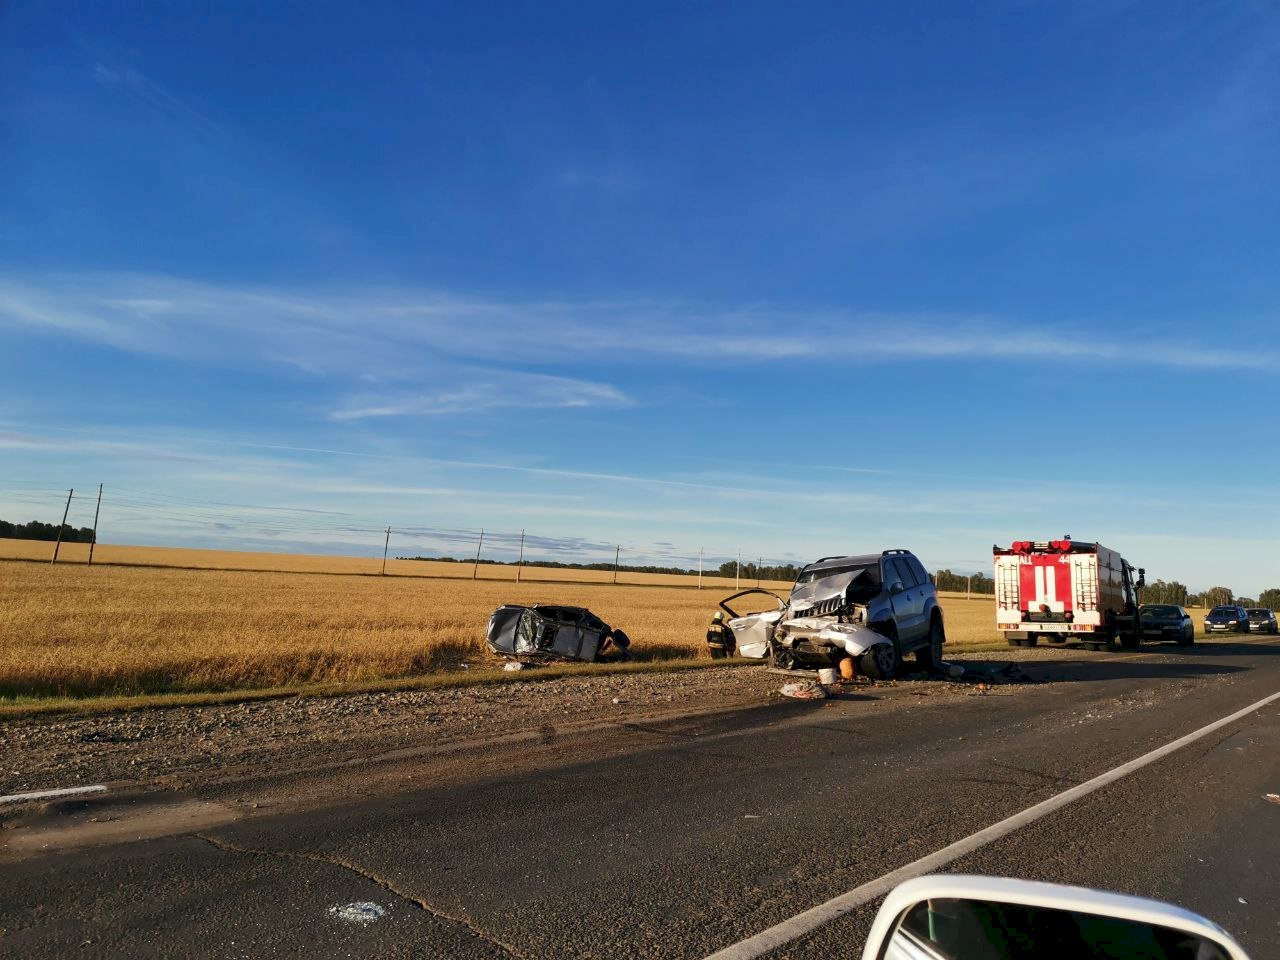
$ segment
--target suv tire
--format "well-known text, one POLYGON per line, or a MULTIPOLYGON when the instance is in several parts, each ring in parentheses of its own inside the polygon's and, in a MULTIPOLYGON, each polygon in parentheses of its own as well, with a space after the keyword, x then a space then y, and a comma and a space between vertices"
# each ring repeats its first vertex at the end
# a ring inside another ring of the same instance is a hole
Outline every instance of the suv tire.
POLYGON ((945 641, 945 635, 941 617, 935 612, 931 619, 927 645, 919 649, 915 653, 916 664, 921 669, 927 672, 940 671, 943 660, 943 645, 945 641))
POLYGON ((886 643, 878 643, 860 657, 860 669, 863 674, 875 680, 886 680, 891 679, 898 673, 901 663, 895 644, 890 640, 886 643))

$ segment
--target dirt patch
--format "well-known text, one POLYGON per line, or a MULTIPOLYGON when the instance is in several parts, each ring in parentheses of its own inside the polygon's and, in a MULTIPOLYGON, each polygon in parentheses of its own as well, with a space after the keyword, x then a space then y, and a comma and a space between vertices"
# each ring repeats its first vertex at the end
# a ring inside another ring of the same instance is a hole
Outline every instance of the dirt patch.
POLYGON ((760 668, 738 667, 682 673, 644 673, 511 683, 470 688, 359 694, 329 698, 308 697, 237 704, 170 708, 83 717, 34 718, 0 723, 5 749, 0 772, 0 794, 95 783, 159 781, 175 785, 235 767, 293 765, 317 753, 335 761, 413 747, 479 739, 595 721, 625 722, 662 711, 740 706, 767 700, 780 684, 760 668))
MULTIPOLYGON (((484 744, 517 735, 535 735, 553 741, 561 732, 600 723, 632 724, 661 716, 744 708, 783 700, 778 692, 785 679, 753 665, 671 673, 637 673, 513 682, 487 686, 357 694, 329 698, 305 697, 235 704, 175 707, 80 717, 37 717, 0 723, 5 749, 0 770, 0 794, 95 783, 144 784, 176 788, 227 775, 365 760, 371 757, 484 744)), ((881 698, 954 695, 972 692, 966 685, 935 681, 900 681, 877 684, 864 681, 844 690, 844 696, 872 693, 881 698)))

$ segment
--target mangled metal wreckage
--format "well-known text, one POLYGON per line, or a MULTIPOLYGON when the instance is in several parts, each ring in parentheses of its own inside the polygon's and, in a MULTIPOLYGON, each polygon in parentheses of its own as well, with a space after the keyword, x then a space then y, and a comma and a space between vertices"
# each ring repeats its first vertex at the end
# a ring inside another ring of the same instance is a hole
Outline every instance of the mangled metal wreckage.
POLYGON ((631 659, 629 637, 622 631, 611 627, 586 608, 557 605, 536 605, 528 606, 507 604, 496 609, 489 620, 486 637, 490 650, 498 655, 522 661, 559 660, 594 662, 631 659))
MULTIPOLYGON (((771 591, 754 588, 734 594, 719 604, 729 619, 724 626, 732 633, 732 644, 739 656, 771 660, 774 666, 785 669, 834 667, 846 658, 851 658, 857 672, 877 680, 895 676, 903 660, 897 624, 894 617, 892 599, 886 590, 875 557, 862 558, 839 558, 843 563, 817 562, 803 570, 786 601, 771 591), (730 604, 746 597, 770 597, 776 608, 740 615, 730 604)), ((925 640, 927 655, 941 662, 941 634, 925 640)))

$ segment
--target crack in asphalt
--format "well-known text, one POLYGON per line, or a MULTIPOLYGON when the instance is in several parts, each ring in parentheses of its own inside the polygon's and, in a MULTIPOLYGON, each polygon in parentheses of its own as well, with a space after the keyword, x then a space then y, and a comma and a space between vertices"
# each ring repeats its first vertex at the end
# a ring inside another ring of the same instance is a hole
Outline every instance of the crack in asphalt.
POLYGON ((665 730, 656 726, 637 722, 624 722, 619 725, 628 730, 676 740, 689 740, 698 738, 700 734, 674 730, 665 730))
POLYGON ((419 909, 438 919, 461 927, 478 939, 499 949, 507 955, 522 960, 523 956, 515 947, 497 938, 465 917, 457 916, 442 911, 425 900, 413 896, 400 890, 390 881, 349 861, 334 856, 316 853, 307 853, 243 846, 205 834, 196 833, 189 835, 225 853, 310 861, 339 867, 375 884, 411 906, 419 909))
POLYGON ((1078 781, 1063 776, 1005 762, 995 761, 988 761, 989 766, 1035 777, 1043 781, 1061 785, 1074 786, 1078 781))

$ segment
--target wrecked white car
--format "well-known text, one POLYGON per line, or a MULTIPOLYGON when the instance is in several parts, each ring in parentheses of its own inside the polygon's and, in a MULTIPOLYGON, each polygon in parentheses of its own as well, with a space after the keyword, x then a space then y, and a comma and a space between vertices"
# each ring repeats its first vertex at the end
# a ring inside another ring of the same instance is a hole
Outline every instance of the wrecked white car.
POLYGON ((729 596, 719 605, 729 618, 722 626, 732 639, 724 638, 739 656, 770 659, 775 666, 786 669, 834 667, 848 656, 861 674, 882 680, 897 675, 907 654, 914 653, 918 667, 931 671, 941 665, 945 631, 932 582, 917 559, 906 550, 886 550, 880 554, 824 558, 803 568, 786 601, 770 591, 755 588, 729 596), (771 598, 773 609, 738 614, 729 604, 752 595, 760 599, 771 598))

